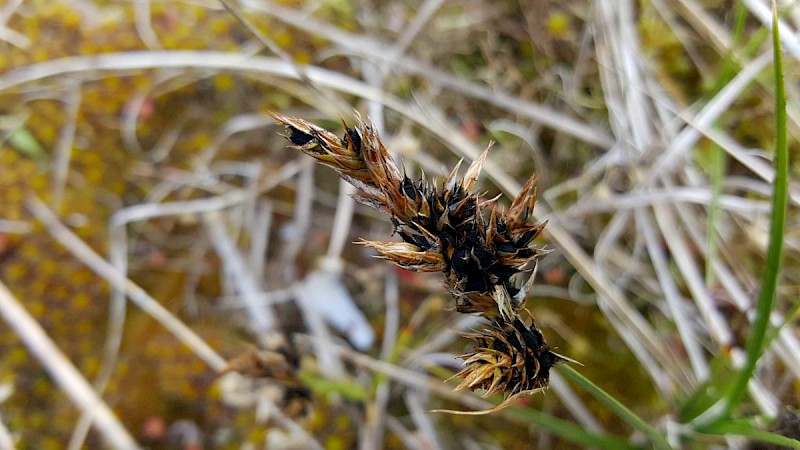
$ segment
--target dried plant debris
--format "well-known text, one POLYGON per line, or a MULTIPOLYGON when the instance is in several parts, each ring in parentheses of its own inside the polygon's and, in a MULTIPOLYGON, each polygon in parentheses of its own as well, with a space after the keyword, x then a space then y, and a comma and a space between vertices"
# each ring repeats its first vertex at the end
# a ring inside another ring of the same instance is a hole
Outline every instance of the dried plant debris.
POLYGON ((534 278, 538 257, 548 252, 533 245, 546 224, 531 222, 536 199, 535 177, 530 178, 508 209, 499 208, 495 198, 488 199, 472 192, 488 153, 489 147, 469 166, 462 177, 458 178, 459 163, 440 186, 425 179, 411 180, 398 168, 370 121, 357 116, 358 124, 353 129, 344 124, 345 132, 342 138, 304 120, 271 113, 275 120, 286 127, 286 137, 295 149, 302 151, 335 170, 342 178, 357 188, 356 199, 389 215, 402 242, 362 241, 362 244, 377 250, 383 258, 409 270, 444 273, 449 292, 455 297, 457 312, 481 314, 492 321, 491 328, 468 336, 477 342, 476 351, 466 356, 466 368, 457 375, 464 378, 458 389, 484 389, 486 396, 501 391, 507 396, 539 390, 547 386, 550 366, 567 360, 551 352, 538 328, 525 326, 518 315, 534 278))
POLYGON ((228 360, 228 365, 219 375, 234 372, 257 384, 267 385, 271 387, 276 394, 274 399, 284 415, 291 418, 305 417, 311 410, 311 391, 300 378, 300 362, 295 350, 289 346, 283 336, 276 333, 266 338, 265 348, 248 347, 243 353, 228 360))

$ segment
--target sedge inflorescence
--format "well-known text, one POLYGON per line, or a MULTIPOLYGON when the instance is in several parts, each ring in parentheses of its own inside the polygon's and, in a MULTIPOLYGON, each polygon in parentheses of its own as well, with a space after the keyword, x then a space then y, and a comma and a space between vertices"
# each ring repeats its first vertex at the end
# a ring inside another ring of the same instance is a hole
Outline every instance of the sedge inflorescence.
POLYGON ((271 113, 275 120, 286 127, 286 139, 297 149, 336 171, 339 176, 357 188, 356 200, 388 214, 401 241, 360 241, 364 245, 376 250, 384 258, 407 270, 443 273, 458 312, 480 314, 488 319, 488 326, 465 336, 475 342, 473 350, 463 356, 464 368, 454 376, 462 380, 455 390, 483 390, 484 397, 502 392, 507 399, 517 394, 534 392, 547 387, 551 366, 569 359, 552 352, 536 323, 526 324, 519 314, 534 278, 538 257, 548 252, 533 245, 546 224, 532 222, 536 199, 535 176, 530 178, 507 210, 498 206, 495 198, 489 199, 472 192, 488 153, 488 148, 458 177, 460 161, 440 186, 423 179, 413 181, 397 167, 371 122, 358 116, 358 124, 353 128, 346 126, 342 137, 301 119, 271 113))

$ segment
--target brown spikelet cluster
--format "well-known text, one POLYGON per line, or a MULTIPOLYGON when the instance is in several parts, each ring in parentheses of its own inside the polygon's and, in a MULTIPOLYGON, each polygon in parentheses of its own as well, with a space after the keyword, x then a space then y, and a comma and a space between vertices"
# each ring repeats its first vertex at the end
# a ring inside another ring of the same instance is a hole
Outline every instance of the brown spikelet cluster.
POLYGON ((378 251, 383 258, 409 270, 443 273, 449 290, 455 299, 457 312, 481 314, 491 320, 488 328, 467 336, 477 342, 474 351, 464 356, 465 368, 455 376, 464 378, 457 389, 483 389, 486 396, 502 391, 507 397, 547 387, 550 367, 567 359, 551 351, 536 325, 525 325, 518 314, 533 281, 538 257, 547 252, 533 245, 545 225, 531 222, 536 201, 535 176, 529 180, 507 210, 500 209, 494 199, 487 199, 471 191, 478 178, 487 155, 488 148, 467 169, 462 178, 458 178, 459 163, 439 187, 423 178, 414 182, 401 172, 380 139, 372 124, 358 117, 358 125, 353 129, 344 124, 345 132, 342 138, 307 121, 272 113, 275 119, 286 127, 286 138, 298 149, 333 169, 344 179, 357 188, 356 199, 389 215, 397 233, 403 242, 361 241, 365 245, 378 251))
POLYGON ((490 328, 466 335, 478 343, 473 352, 463 356, 465 360, 465 368, 454 376, 464 378, 456 390, 483 388, 485 397, 501 392, 511 395, 523 392, 531 392, 547 387, 550 367, 565 359, 549 349, 539 328, 526 326, 517 316, 512 322, 495 321, 490 328))

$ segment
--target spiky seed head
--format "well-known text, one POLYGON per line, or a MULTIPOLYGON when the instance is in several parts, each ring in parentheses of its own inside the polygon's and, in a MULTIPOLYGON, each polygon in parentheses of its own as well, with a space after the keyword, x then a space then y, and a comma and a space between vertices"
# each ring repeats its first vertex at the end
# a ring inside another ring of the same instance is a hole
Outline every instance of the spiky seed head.
POLYGON ((324 129, 303 120, 272 113, 276 120, 287 127, 287 139, 298 149, 336 170, 341 177, 358 188, 355 199, 390 214, 399 235, 405 243, 415 247, 387 247, 387 243, 378 243, 375 247, 386 258, 407 269, 427 271, 438 269, 445 273, 448 286, 456 298, 458 311, 481 313, 491 317, 499 315, 506 317, 522 305, 534 277, 537 258, 546 252, 532 244, 545 226, 531 221, 536 200, 535 177, 531 177, 505 213, 498 208, 494 199, 486 199, 471 193, 487 158, 490 145, 473 161, 458 181, 458 164, 439 188, 423 179, 414 182, 400 171, 382 142, 372 123, 357 116, 358 122, 354 129, 345 125, 345 133, 342 139, 324 129))
POLYGON ((276 121, 286 127, 286 132, 283 136, 292 144, 291 148, 299 150, 315 159, 321 163, 335 170, 340 177, 357 188, 360 201, 385 212, 390 212, 389 201, 382 189, 377 185, 368 168, 363 154, 364 146, 364 135, 371 126, 367 123, 359 122, 359 126, 352 128, 347 127, 343 139, 324 129, 304 120, 275 113, 268 112, 276 121))
POLYGON ((355 199, 388 214, 402 242, 363 241, 362 244, 377 250, 382 257, 404 268, 419 271, 440 271, 444 273, 448 289, 456 300, 456 308, 459 312, 480 314, 494 321, 490 327, 469 336, 476 342, 475 350, 465 356, 465 368, 455 376, 464 378, 457 389, 483 389, 486 396, 500 391, 509 396, 545 388, 549 380, 549 370, 555 364, 569 360, 551 351, 537 327, 524 325, 518 313, 534 280, 538 258, 548 252, 535 246, 534 242, 546 224, 531 221, 536 201, 535 176, 529 179, 506 211, 496 206, 496 198, 484 198, 471 192, 486 161, 489 146, 469 166, 459 181, 458 176, 459 162, 440 187, 425 180, 413 181, 400 171, 380 139, 372 123, 357 116, 358 124, 353 129, 346 125, 343 138, 302 120, 272 113, 276 120, 287 127, 287 137, 292 146, 334 169, 344 179, 357 188, 355 199))
POLYGON ((485 329, 466 336, 476 342, 473 351, 463 356, 465 367, 453 377, 463 378, 455 390, 483 390, 482 396, 487 397, 501 391, 506 398, 525 392, 533 392, 546 388, 549 384, 550 369, 555 365, 569 360, 553 352, 546 343, 540 330, 535 325, 527 326, 517 317, 511 321, 497 320, 485 329))

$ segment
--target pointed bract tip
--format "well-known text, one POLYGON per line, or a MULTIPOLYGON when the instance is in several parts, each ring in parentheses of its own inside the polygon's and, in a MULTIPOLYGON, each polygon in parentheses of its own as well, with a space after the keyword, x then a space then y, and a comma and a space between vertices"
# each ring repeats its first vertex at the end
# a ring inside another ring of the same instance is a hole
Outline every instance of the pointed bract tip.
POLYGON ((485 149, 471 164, 465 173, 461 185, 465 191, 470 191, 474 185, 478 178, 488 155, 489 150, 493 146, 493 142, 490 142, 485 149))

